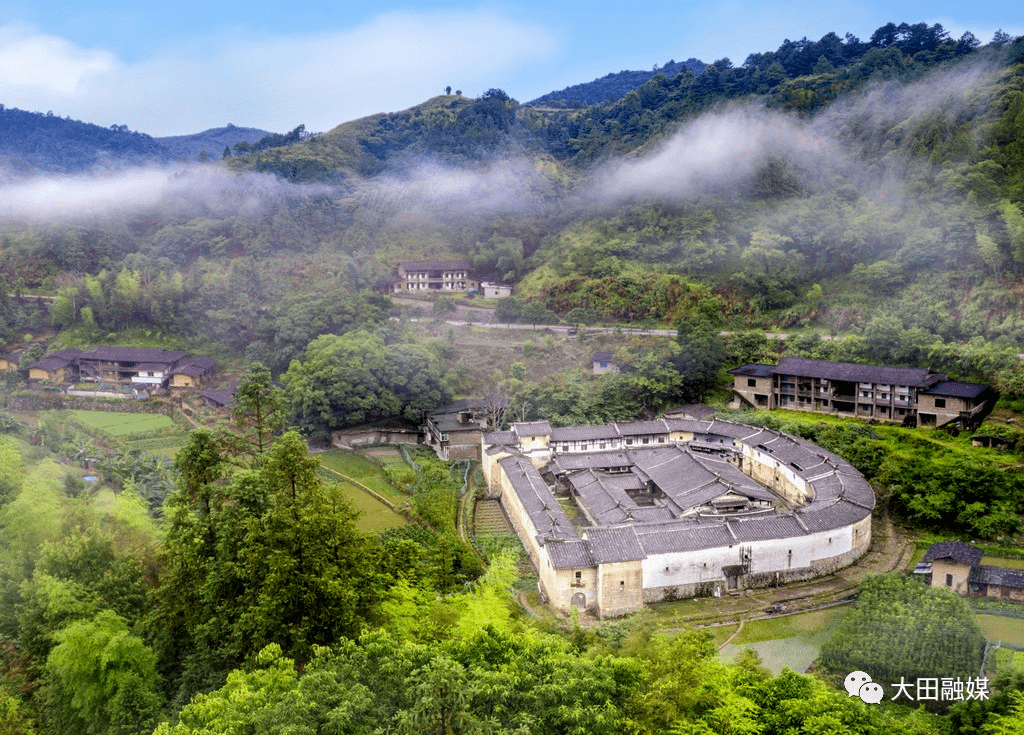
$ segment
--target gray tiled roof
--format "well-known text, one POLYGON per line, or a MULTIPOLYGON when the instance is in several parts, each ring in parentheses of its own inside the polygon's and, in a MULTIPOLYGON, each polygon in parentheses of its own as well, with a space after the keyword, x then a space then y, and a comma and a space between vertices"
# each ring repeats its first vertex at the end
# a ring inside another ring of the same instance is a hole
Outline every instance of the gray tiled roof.
POLYGON ((990 385, 949 381, 943 381, 938 383, 923 393, 930 395, 946 396, 964 398, 976 398, 990 388, 990 385))
POLYGON ((516 443, 516 437, 514 433, 510 431, 497 431, 483 434, 483 442, 489 445, 508 445, 516 443))
POLYGON ((561 506, 552 494, 537 470, 527 458, 516 456, 508 456, 499 462, 536 530, 538 535, 542 537, 553 536, 558 538, 575 539, 577 535, 561 506))
POLYGON ((1010 569, 1002 567, 986 565, 979 565, 972 568, 969 578, 970 583, 1001 586, 1019 589, 1024 589, 1024 570, 1010 569))
POLYGON ((756 364, 746 364, 728 371, 730 374, 754 377, 771 377, 776 370, 776 365, 756 364))
POLYGON ((182 351, 171 351, 154 348, 143 348, 112 346, 99 346, 83 352, 79 356, 79 360, 95 360, 109 362, 149 363, 158 363, 166 365, 175 365, 187 354, 182 351))
POLYGON ((470 268, 470 263, 466 260, 426 260, 422 261, 403 261, 397 265, 407 273, 423 271, 453 271, 457 270, 468 271, 470 268))
POLYGON ((810 533, 822 532, 841 528, 864 518, 868 513, 865 508, 842 501, 837 501, 822 505, 813 505, 808 508, 798 510, 794 516, 801 521, 810 533))
POLYGON ((529 436, 549 436, 552 430, 548 421, 540 421, 538 422, 522 422, 513 424, 511 429, 518 437, 529 436))
POLYGON ((599 563, 611 563, 644 559, 646 555, 637 538, 632 526, 625 527, 599 527, 587 529, 585 533, 590 545, 594 559, 599 563))
POLYGON ((173 370, 171 374, 183 374, 192 377, 200 377, 216 367, 216 361, 209 357, 201 356, 190 359, 173 370))
POLYGON ((798 357, 783 357, 775 370, 776 374, 834 380, 923 387, 944 377, 933 373, 928 368, 907 368, 824 361, 798 357))
POLYGON ((729 520, 730 527, 737 540, 742 542, 746 541, 761 540, 767 538, 787 538, 805 535, 806 531, 801 527, 793 515, 783 515, 772 514, 760 516, 749 520, 729 520))
POLYGON ((595 451, 586 453, 564 454, 556 456, 553 462, 561 471, 568 471, 591 468, 627 467, 633 463, 625 450, 610 450, 606 451, 595 451))
POLYGON ((698 550, 732 545, 736 542, 729 534, 723 522, 694 525, 647 532, 643 529, 638 529, 638 536, 645 551, 648 555, 698 550))
POLYGON ((52 372, 70 365, 72 360, 65 358, 53 356, 48 356, 28 366, 31 368, 43 370, 47 372, 52 372))
POLYGON ((614 425, 621 436, 632 436, 658 434, 667 434, 667 426, 664 420, 655 420, 653 421, 617 422, 614 425))
POLYGON ((983 556, 984 552, 962 541, 956 540, 950 540, 932 544, 926 552, 922 560, 926 562, 941 559, 951 559, 956 562, 974 566, 979 564, 983 556))
POLYGON ((557 569, 569 569, 592 568, 597 565, 591 553, 589 543, 582 540, 573 541, 551 540, 545 543, 544 547, 548 553, 553 567, 557 569))
POLYGON ((607 425, 568 427, 558 427, 550 429, 550 437, 552 442, 561 441, 586 441, 617 438, 619 435, 614 425, 606 424, 607 425))

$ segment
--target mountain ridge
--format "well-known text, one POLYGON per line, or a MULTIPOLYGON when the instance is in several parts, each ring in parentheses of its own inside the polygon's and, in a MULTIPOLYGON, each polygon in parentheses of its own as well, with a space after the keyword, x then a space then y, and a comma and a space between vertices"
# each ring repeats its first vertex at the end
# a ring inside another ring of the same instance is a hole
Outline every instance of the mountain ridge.
POLYGON ((621 99, 630 91, 638 88, 658 74, 673 77, 684 69, 688 69, 699 76, 709 64, 692 57, 684 62, 677 62, 671 60, 662 66, 655 65, 651 71, 635 70, 625 70, 605 75, 590 82, 576 84, 565 88, 547 93, 524 104, 539 106, 562 103, 569 107, 589 105, 621 99))

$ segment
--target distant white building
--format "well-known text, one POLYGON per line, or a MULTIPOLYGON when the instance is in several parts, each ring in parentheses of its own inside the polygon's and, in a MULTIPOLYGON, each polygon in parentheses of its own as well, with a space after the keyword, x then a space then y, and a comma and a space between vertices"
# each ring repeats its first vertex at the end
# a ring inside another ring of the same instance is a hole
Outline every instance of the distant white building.
POLYGON ((400 262, 396 267, 396 274, 391 283, 392 291, 397 293, 408 292, 418 293, 435 292, 465 292, 476 288, 476 283, 469 275, 470 263, 465 260, 427 260, 429 261, 400 262))
POLYGON ((483 298, 488 299, 496 299, 505 298, 511 296, 512 287, 506 284, 489 282, 480 282, 480 291, 483 298))

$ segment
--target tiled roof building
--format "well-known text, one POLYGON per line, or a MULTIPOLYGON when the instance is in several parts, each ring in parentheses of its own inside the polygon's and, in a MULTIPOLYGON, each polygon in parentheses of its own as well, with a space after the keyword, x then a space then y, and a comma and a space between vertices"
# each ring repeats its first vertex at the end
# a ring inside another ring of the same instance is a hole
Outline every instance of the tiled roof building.
POLYGON ((762 410, 780 408, 891 422, 941 426, 955 421, 967 427, 979 423, 995 401, 996 395, 988 385, 947 381, 946 376, 924 368, 909 368, 824 361, 798 357, 783 357, 777 365, 747 364, 729 371, 733 376, 734 407, 751 407, 762 410))
POLYGON ((720 595, 746 588, 817 576, 847 565, 864 553, 870 542, 874 492, 861 475, 844 460, 809 442, 772 431, 723 421, 667 418, 655 421, 618 423, 599 426, 553 428, 545 422, 512 425, 509 431, 484 434, 482 448, 484 474, 492 491, 498 493, 538 572, 542 594, 559 609, 583 608, 602 616, 626 613, 647 601, 677 596, 720 595))

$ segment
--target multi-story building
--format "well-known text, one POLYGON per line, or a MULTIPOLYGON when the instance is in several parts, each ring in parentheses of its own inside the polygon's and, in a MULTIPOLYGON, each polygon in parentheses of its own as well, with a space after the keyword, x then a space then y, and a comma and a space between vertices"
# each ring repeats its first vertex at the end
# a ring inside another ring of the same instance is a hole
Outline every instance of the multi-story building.
POLYGON ((994 402, 995 394, 990 386, 946 380, 946 376, 926 368, 907 368, 823 361, 797 357, 783 357, 778 365, 748 364, 729 371, 734 377, 734 407, 747 406, 762 410, 780 408, 899 423, 917 423, 941 426, 957 420, 965 426, 977 422, 994 402))
POLYGON ((465 260, 426 260, 428 261, 400 262, 396 267, 397 274, 391 283, 393 292, 397 293, 410 292, 414 293, 443 292, 465 292, 477 288, 477 283, 469 275, 470 263, 465 260))
MULTIPOLYGON (((100 346, 85 350, 69 349, 52 353, 29 366, 29 384, 46 380, 62 386, 78 381, 110 386, 129 386, 140 391, 150 392, 168 387, 174 373, 180 369, 182 375, 186 374, 190 381, 195 381, 212 370, 216 363, 210 358, 197 358, 187 359, 185 352, 159 349, 112 346, 100 346)), ((184 382, 175 386, 185 388, 184 382)), ((198 387, 198 382, 189 387, 198 387)))

